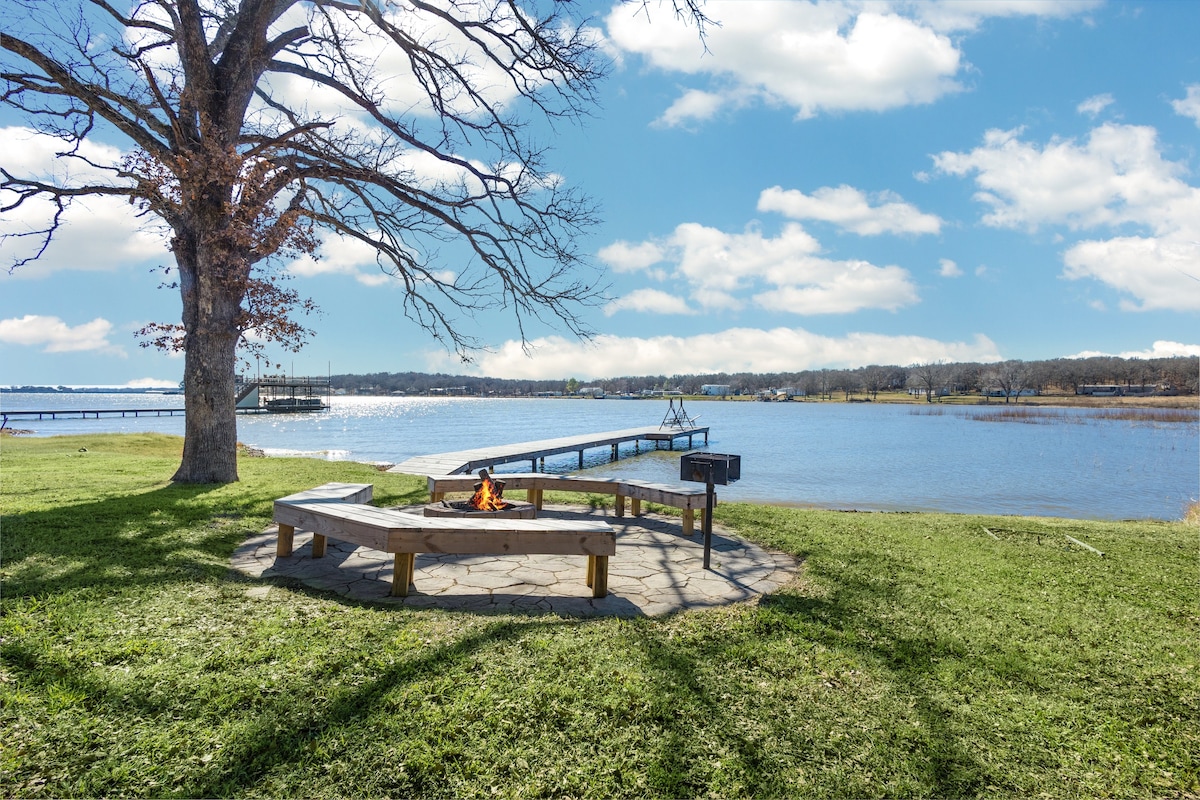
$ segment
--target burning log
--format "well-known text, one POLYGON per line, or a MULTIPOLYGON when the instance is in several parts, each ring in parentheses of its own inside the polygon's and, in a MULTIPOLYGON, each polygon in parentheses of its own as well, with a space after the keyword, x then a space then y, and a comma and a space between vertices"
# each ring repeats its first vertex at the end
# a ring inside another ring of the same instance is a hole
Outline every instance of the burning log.
POLYGON ((492 479, 486 469, 480 469, 478 475, 482 480, 474 485, 475 492, 470 501, 470 506, 476 509, 486 511, 501 511, 510 505, 503 500, 503 492, 504 482, 492 479))

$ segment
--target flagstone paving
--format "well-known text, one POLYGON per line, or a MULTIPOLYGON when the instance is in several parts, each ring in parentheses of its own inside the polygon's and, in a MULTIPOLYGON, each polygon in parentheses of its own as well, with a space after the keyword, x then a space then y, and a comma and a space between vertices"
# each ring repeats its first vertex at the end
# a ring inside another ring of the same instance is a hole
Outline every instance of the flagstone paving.
MULTIPOLYGON (((353 599, 413 608, 421 607, 502 612, 521 611, 554 613, 566 616, 658 616, 689 608, 713 607, 749 600, 774 591, 793 578, 799 567, 794 557, 757 547, 714 524, 710 571, 703 570, 703 536, 698 530, 692 538, 682 536, 679 518, 649 514, 638 517, 612 518, 582 506, 546 506, 539 516, 566 519, 605 519, 617 532, 617 554, 609 559, 608 597, 595 599, 584 582, 585 556, 517 555, 496 556, 419 554, 416 559, 414 583, 407 598, 389 596, 394 558, 385 553, 329 539, 325 558, 311 558, 311 533, 296 531, 293 556, 276 559, 276 527, 248 539, 233 555, 233 568, 252 577, 288 577, 314 588, 333 592, 353 599)), ((400 509, 421 513, 419 506, 400 509)), ((262 586, 251 590, 263 597, 262 586)))

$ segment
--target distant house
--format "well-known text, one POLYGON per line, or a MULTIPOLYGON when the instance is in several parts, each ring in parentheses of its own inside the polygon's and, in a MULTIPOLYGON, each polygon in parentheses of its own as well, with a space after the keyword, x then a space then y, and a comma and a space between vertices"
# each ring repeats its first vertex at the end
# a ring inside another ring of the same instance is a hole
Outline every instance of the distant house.
POLYGON ((577 394, 581 396, 593 397, 599 399, 604 398, 606 394, 604 389, 601 387, 595 386, 597 387, 583 387, 577 390, 577 394))
POLYGON ((708 396, 726 396, 731 394, 731 386, 722 384, 706 384, 701 386, 701 394, 708 396))
POLYGON ((1096 396, 1124 396, 1129 395, 1140 396, 1157 394, 1157 385, 1135 385, 1137 386, 1114 384, 1097 384, 1095 385, 1083 385, 1076 389, 1076 394, 1096 396))
POLYGON ((1036 396, 1040 393, 1033 389, 1023 389, 1011 392, 1007 392, 1000 388, 994 388, 981 389, 980 395, 986 397, 1027 397, 1036 396))

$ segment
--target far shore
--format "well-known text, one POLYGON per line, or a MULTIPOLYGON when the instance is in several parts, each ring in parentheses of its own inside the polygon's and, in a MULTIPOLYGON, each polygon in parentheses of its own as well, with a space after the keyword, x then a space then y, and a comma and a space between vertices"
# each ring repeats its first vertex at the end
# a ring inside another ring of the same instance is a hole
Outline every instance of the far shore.
MULTIPOLYGON (((655 396, 635 399, 656 401, 673 400, 687 402, 781 402, 804 403, 871 403, 912 405, 1017 406, 1079 407, 1088 408, 1161 408, 1200 409, 1200 395, 1138 396, 1097 396, 1060 393, 1048 393, 1009 399, 983 396, 973 393, 955 394, 932 398, 928 402, 924 395, 910 395, 905 392, 881 392, 873 397, 869 394, 855 393, 848 396, 839 391, 830 397, 798 396, 788 399, 764 399, 754 395, 728 395, 724 396, 698 395, 655 396)), ((551 399, 595 399, 587 396, 564 396, 551 399)))

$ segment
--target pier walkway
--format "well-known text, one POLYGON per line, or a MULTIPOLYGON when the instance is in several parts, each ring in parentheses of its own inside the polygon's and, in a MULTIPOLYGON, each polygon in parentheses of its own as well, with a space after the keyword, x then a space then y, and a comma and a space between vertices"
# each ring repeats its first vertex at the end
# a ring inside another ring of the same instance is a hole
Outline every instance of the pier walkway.
POLYGON ((0 412, 0 429, 6 428, 11 420, 78 419, 109 417, 169 416, 182 415, 186 412, 183 407, 167 408, 109 409, 70 409, 6 411, 0 412))
POLYGON ((702 434, 707 445, 709 427, 655 427, 637 428, 472 449, 417 457, 406 460, 390 468, 388 472, 422 475, 446 475, 473 472, 481 468, 528 460, 532 465, 531 472, 542 471, 545 457, 577 451, 579 459, 579 469, 584 468, 584 450, 600 447, 610 447, 612 460, 618 460, 620 443, 635 442, 635 451, 640 452, 640 441, 653 441, 656 449, 661 449, 663 442, 673 451, 676 439, 687 438, 689 450, 693 445, 693 438, 702 434))

